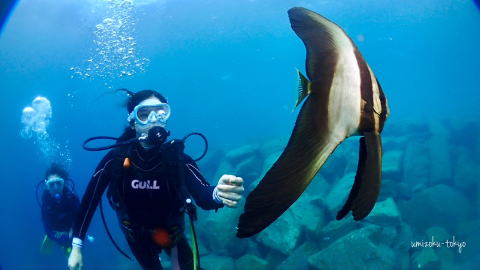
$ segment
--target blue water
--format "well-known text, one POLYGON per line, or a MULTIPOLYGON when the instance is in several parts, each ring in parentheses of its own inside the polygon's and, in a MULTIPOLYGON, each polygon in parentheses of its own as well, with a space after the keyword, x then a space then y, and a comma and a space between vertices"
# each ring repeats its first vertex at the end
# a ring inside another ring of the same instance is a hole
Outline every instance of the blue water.
MULTIPOLYGON (((66 260, 61 253, 48 257, 38 254, 43 233, 39 209, 35 200, 34 185, 41 180, 48 163, 33 143, 20 137, 22 109, 37 95, 49 97, 53 111, 49 133, 58 143, 69 146, 71 161, 69 170, 81 195, 102 153, 92 153, 81 150, 82 141, 93 135, 119 135, 126 124, 125 97, 111 91, 123 86, 132 90, 156 89, 167 97, 173 110, 169 125, 173 137, 180 137, 192 131, 203 132, 208 138, 212 149, 228 150, 241 145, 289 135, 294 124, 296 112, 292 112, 296 95, 297 79, 294 68, 304 69, 305 49, 290 27, 286 11, 292 6, 303 6, 318 12, 342 26, 354 40, 382 84, 392 110, 385 131, 394 137, 394 124, 404 121, 444 120, 470 120, 479 124, 480 76, 480 13, 473 1, 424 0, 413 3, 398 0, 342 1, 239 0, 235 1, 209 0, 154 1, 136 7, 136 30, 133 34, 137 42, 138 55, 150 59, 146 72, 112 80, 106 86, 102 80, 72 78, 71 67, 83 65, 92 53, 94 28, 104 17, 103 1, 20 0, 0 38, 0 105, 2 117, 0 163, 1 180, 0 199, 0 264, 3 269, 66 269, 66 260)), ((93 222, 90 231, 97 238, 96 243, 85 251, 86 269, 110 269, 110 262, 121 263, 123 259, 109 243, 98 217, 93 222)), ((110 225, 119 237, 115 220, 109 209, 110 225)), ((191 154, 199 153, 193 145, 191 154)), ((217 179, 209 179, 213 185, 217 179)))

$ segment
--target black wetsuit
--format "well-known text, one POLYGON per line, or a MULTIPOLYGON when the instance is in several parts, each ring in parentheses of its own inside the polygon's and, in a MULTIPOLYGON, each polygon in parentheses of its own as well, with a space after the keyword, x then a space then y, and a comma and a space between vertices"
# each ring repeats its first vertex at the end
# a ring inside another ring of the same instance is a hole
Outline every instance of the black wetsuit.
POLYGON ((71 246, 71 241, 70 232, 78 211, 80 203, 79 199, 76 195, 66 188, 65 188, 62 196, 60 200, 55 200, 48 191, 44 191, 42 197, 42 205, 41 209, 42 219, 45 231, 48 237, 53 240, 61 246, 67 248, 71 246))
POLYGON ((171 248, 176 248, 181 269, 189 270, 193 268, 192 252, 183 235, 185 198, 192 196, 197 205, 206 210, 217 209, 224 205, 215 201, 212 196, 214 188, 203 177, 194 161, 172 144, 165 144, 161 147, 146 151, 139 144, 135 144, 110 151, 99 164, 91 180, 83 197, 78 217, 73 229, 73 237, 84 239, 95 210, 104 191, 109 187, 107 195, 112 206, 116 211, 121 226, 131 249, 141 266, 145 269, 163 269, 157 255, 164 249, 170 254, 171 248), (159 228, 167 230, 174 240, 172 245, 168 247, 162 247, 154 242, 152 232, 159 228), (129 161, 130 165, 124 165, 126 157, 129 161))

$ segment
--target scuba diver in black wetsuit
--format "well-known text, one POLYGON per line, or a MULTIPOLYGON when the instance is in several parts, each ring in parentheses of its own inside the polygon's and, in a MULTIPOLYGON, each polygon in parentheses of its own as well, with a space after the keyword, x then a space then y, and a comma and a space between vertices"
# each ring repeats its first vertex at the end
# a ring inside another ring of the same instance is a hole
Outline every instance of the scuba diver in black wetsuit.
POLYGON ((80 203, 79 199, 72 189, 66 182, 70 181, 67 171, 57 164, 53 163, 46 172, 45 179, 40 182, 45 184, 45 189, 42 195, 41 204, 41 215, 46 235, 42 244, 42 251, 45 253, 49 253, 51 242, 52 241, 56 243, 63 248, 68 253, 71 249, 71 243, 72 239, 71 234, 71 229, 76 217, 80 203))
POLYGON ((83 196, 78 216, 73 228, 72 251, 69 258, 68 265, 71 270, 82 270, 83 262, 81 248, 88 228, 95 210, 108 186, 107 197, 112 207, 116 212, 122 230, 132 252, 143 269, 154 270, 163 269, 158 256, 163 249, 172 258, 173 269, 189 270, 194 269, 193 255, 184 235, 184 214, 189 206, 192 198, 198 206, 206 210, 222 208, 224 204, 229 207, 236 207, 244 190, 242 178, 231 175, 223 175, 216 186, 212 186, 204 179, 193 159, 183 153, 183 144, 172 142, 155 144, 149 137, 153 136, 152 131, 158 129, 166 132, 164 128, 170 115, 170 108, 165 98, 154 90, 145 90, 135 93, 122 88, 129 96, 127 104, 129 126, 117 141, 123 142, 137 138, 134 142, 123 145, 107 153, 97 167, 83 196))

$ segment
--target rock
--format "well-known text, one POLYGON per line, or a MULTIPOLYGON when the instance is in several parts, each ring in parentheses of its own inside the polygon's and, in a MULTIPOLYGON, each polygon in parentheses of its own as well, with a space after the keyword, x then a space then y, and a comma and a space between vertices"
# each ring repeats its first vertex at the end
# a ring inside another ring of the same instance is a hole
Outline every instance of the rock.
POLYGON ((450 238, 450 234, 443 228, 442 227, 434 226, 435 227, 431 227, 426 230, 426 235, 427 239, 432 239, 433 236, 434 238, 434 239, 442 242, 450 238))
POLYGON ((396 179, 397 181, 401 179, 402 165, 403 155, 403 151, 399 150, 396 150, 392 151, 386 151, 383 156, 382 161, 382 176, 383 178, 387 178, 396 179))
POLYGON ((395 202, 391 197, 383 201, 377 202, 372 211, 365 219, 365 220, 370 222, 376 224, 384 226, 395 226, 401 222, 401 218, 400 213, 395 202))
POLYGON ((282 152, 286 146, 288 141, 288 138, 283 137, 279 137, 279 138, 272 139, 262 144, 259 148, 260 153, 263 157, 267 157, 274 153, 278 152, 282 152))
MULTIPOLYGON (((343 174, 339 175, 338 176, 338 177, 342 177, 342 175, 345 175, 351 173, 356 174, 357 169, 358 165, 359 153, 359 139, 357 138, 346 141, 346 145, 341 150, 343 151, 342 156, 345 161, 345 166, 343 170, 343 174)), ((339 172, 341 172, 341 168, 339 168, 339 172)))
POLYGON ((245 186, 246 190, 246 192, 249 192, 255 188, 269 169, 270 169, 277 160, 281 154, 282 152, 280 151, 278 152, 276 152, 268 156, 264 161, 262 167, 263 168, 261 173, 257 179, 250 184, 245 186))
MULTIPOLYGON (((261 270, 266 270, 268 265, 268 262, 256 256, 251 254, 248 254, 241 257, 237 260, 235 261, 235 265, 236 269, 261 270)), ((231 265, 230 267, 224 268, 225 269, 231 269, 231 265)))
POLYGON ((259 146, 256 144, 248 144, 250 145, 245 145, 234 149, 230 151, 226 154, 226 159, 231 165, 236 166, 236 164, 240 163, 241 162, 245 159, 251 156, 258 155, 259 146))
MULTIPOLYGON (((435 248, 435 252, 439 258, 440 265, 439 269, 445 269, 443 270, 451 269, 455 269, 454 260, 454 256, 461 254, 456 252, 458 252, 458 248, 449 248, 445 246, 440 247, 442 248, 435 248)), ((435 226, 436 227, 431 227, 426 230, 426 241, 437 241, 443 243, 448 240, 449 241, 457 241, 462 242, 458 239, 453 239, 449 233, 445 229, 441 227, 435 226)))
POLYGON ((413 239, 413 233, 411 227, 407 224, 402 222, 397 228, 397 236, 395 240, 393 242, 393 248, 394 248, 402 254, 406 254, 411 247, 411 242, 413 239))
POLYGON ((371 240, 376 244, 382 244, 388 246, 393 246, 398 235, 397 230, 394 226, 381 226, 381 230, 376 234, 372 235, 371 240))
MULTIPOLYGON (((402 195, 409 192, 410 188, 405 187, 405 185, 397 179, 398 180, 393 180, 382 176, 382 181, 380 189, 380 193, 378 199, 376 200, 381 201, 382 201, 390 197, 395 198, 393 199, 398 199, 403 198, 399 195, 402 195)), ((404 196, 403 196, 404 199, 406 197, 404 196)), ((407 198, 410 199, 410 197, 407 198)))
POLYGON ((326 248, 309 257, 308 262, 313 269, 332 270, 357 269, 384 269, 388 270, 396 268, 396 254, 388 247, 383 245, 377 246, 369 238, 380 231, 380 227, 375 225, 369 225, 361 229, 356 230, 346 235, 334 242, 326 248))
MULTIPOLYGON (((410 266, 410 257, 409 253, 411 241, 412 239, 410 227, 404 223, 400 223, 395 226, 381 226, 381 230, 376 233, 372 234, 370 238, 375 245, 376 243, 380 249, 383 246, 387 247, 395 252, 395 269, 407 270, 410 266)), ((381 267, 377 269, 384 269, 381 267)))
POLYGON ((413 254, 411 269, 423 269, 430 270, 439 269, 439 258, 435 251, 431 248, 421 248, 413 254))
POLYGON ((249 185, 261 176, 262 171, 263 167, 263 161, 258 157, 260 156, 252 156, 248 158, 247 158, 239 163, 236 167, 235 165, 236 171, 235 169, 234 175, 241 177, 244 179, 244 186, 248 186, 249 185))
POLYGON ((333 184, 331 189, 325 199, 325 203, 327 207, 330 212, 329 214, 334 215, 339 211, 346 201, 352 187, 355 176, 355 173, 351 173, 342 177, 340 180, 333 184))
POLYGON ((326 180, 321 174, 317 174, 312 180, 311 182, 305 191, 305 193, 315 196, 320 196, 318 197, 324 198, 326 195, 330 190, 330 185, 326 180))
POLYGON ((338 146, 337 148, 327 160, 320 170, 319 173, 327 180, 329 184, 335 185, 336 182, 343 177, 346 171, 350 171, 352 172, 356 171, 356 167, 358 159, 358 142, 356 143, 354 139, 352 140, 347 140, 338 146), (354 146, 354 142, 357 147, 356 149, 354 146))
POLYGON ((423 241, 436 243, 432 247, 428 246, 424 247, 421 246, 417 247, 411 247, 416 251, 413 255, 412 266, 413 269, 439 269, 443 270, 456 269, 456 263, 454 258, 460 255, 457 248, 450 248, 446 246, 445 241, 458 241, 458 239, 455 239, 449 236, 446 230, 440 227, 432 227, 427 230, 426 234, 427 238, 422 240, 423 241), (440 245, 442 246, 435 246, 440 245))
POLYGON ((474 199, 478 198, 477 187, 479 186, 478 181, 480 178, 480 167, 470 155, 465 151, 461 151, 455 164, 455 168, 453 180, 453 185, 457 188, 464 191, 468 194, 474 199))
POLYGON ((263 231, 259 234, 256 240, 269 248, 274 249, 285 254, 290 254, 296 246, 298 239, 300 235, 300 222, 296 218, 292 211, 286 211, 284 214, 263 231))
POLYGON ((257 255, 268 262, 268 266, 267 269, 275 269, 276 267, 290 256, 290 254, 284 254, 278 251, 273 249, 269 249, 266 255, 267 256, 263 256, 257 255))
MULTIPOLYGON (((201 222, 201 227, 207 234, 198 234, 201 240, 209 250, 216 255, 235 256, 243 255, 247 247, 248 240, 240 239, 235 236, 236 232, 235 227, 238 221, 238 219, 243 209, 243 205, 239 205, 239 208, 229 208, 225 207, 221 209, 216 213, 211 213, 206 220, 201 222)), ((241 202, 244 204, 244 200, 241 202)))
POLYGON ((199 160, 198 164, 204 177, 209 180, 214 178, 219 168, 219 167, 224 159, 225 154, 224 152, 220 150, 215 150, 217 151, 213 151, 205 156, 205 159, 199 160))
POLYGON ((333 220, 328 223, 325 227, 321 227, 317 228, 318 234, 317 239, 320 239, 321 247, 325 247, 329 245, 333 242, 342 237, 355 230, 360 226, 358 222, 355 222, 351 216, 349 216, 339 220, 333 220))
POLYGON ((257 242, 253 241, 248 241, 247 244, 247 249, 246 254, 255 254, 259 255, 261 254, 261 250, 257 242))
POLYGON ((407 146, 410 139, 408 136, 404 136, 396 134, 395 136, 385 136, 385 134, 382 134, 382 144, 384 149, 397 149, 402 150, 406 149, 407 146))
POLYGON ((220 270, 231 269, 234 264, 234 260, 232 258, 223 256, 210 255, 208 256, 203 256, 201 259, 201 266, 203 269, 214 270, 220 270))
POLYGON ((224 160, 223 160, 218 167, 218 168, 212 180, 210 180, 210 184, 212 185, 216 185, 218 181, 223 174, 232 174, 234 171, 235 170, 233 166, 228 162, 224 160))
POLYGON ((461 221, 466 219, 470 211, 469 201, 458 191, 445 185, 441 184, 423 190, 413 195, 412 199, 401 204, 399 208, 402 214, 403 220, 419 230, 425 230, 430 227, 440 224, 448 230, 455 231, 455 227, 459 225, 461 221))
POLYGON ((291 270, 293 269, 298 270, 309 270, 308 261, 304 258, 307 258, 317 252, 318 252, 318 248, 313 242, 307 242, 302 245, 294 250, 293 253, 289 255, 287 259, 277 266, 276 270, 291 270))
MULTIPOLYGON (((199 253, 201 257, 208 255, 211 253, 209 249, 206 247, 204 242, 202 241, 198 241, 198 245, 199 253)), ((189 238, 189 243, 191 243, 191 238, 189 238)))
MULTIPOLYGON (((455 233, 456 241, 465 242, 466 246, 462 249, 461 254, 464 258, 479 258, 478 255, 478 243, 480 243, 480 218, 477 214, 476 219, 463 221, 455 233)), ((459 256, 459 250, 457 249, 455 251, 459 256)), ((453 238, 450 234, 450 241, 453 238)))
POLYGON ((260 176, 261 177, 263 177, 266 173, 273 165, 278 159, 282 153, 282 151, 277 151, 267 156, 264 161, 262 167, 262 172, 260 176))
POLYGON ((410 194, 419 189, 428 186, 430 181, 430 174, 429 170, 430 166, 430 158, 428 154, 424 154, 429 152, 429 148, 423 143, 418 141, 414 141, 409 144, 406 150, 403 160, 403 177, 402 181, 410 188, 410 194))
POLYGON ((429 153, 430 161, 430 185, 441 183, 450 183, 452 176, 452 170, 450 152, 450 144, 448 140, 448 136, 449 132, 444 125, 438 122, 432 122, 430 125, 430 129, 432 133, 432 137, 428 140, 428 144, 430 149, 429 153))
POLYGON ((287 211, 291 211, 294 217, 298 222, 300 226, 310 232, 314 232, 318 226, 323 226, 325 223, 325 215, 323 209, 320 208, 318 203, 315 203, 322 197, 318 196, 312 196, 304 192, 300 197, 287 211))

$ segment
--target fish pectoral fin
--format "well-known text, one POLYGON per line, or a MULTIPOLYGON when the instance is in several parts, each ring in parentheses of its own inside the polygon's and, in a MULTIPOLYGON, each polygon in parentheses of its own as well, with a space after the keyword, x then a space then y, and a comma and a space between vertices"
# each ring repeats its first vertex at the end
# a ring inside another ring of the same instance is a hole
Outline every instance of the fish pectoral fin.
POLYGON ((380 135, 375 132, 368 132, 360 140, 359 158, 355 180, 347 200, 344 206, 337 214, 336 219, 339 220, 346 216, 351 210, 354 220, 360 220, 366 217, 370 213, 374 206, 378 197, 380 189, 381 181, 382 148, 380 135))
POLYGON ((295 109, 310 93, 310 82, 297 68, 298 79, 299 77, 298 96, 295 105, 295 109))

